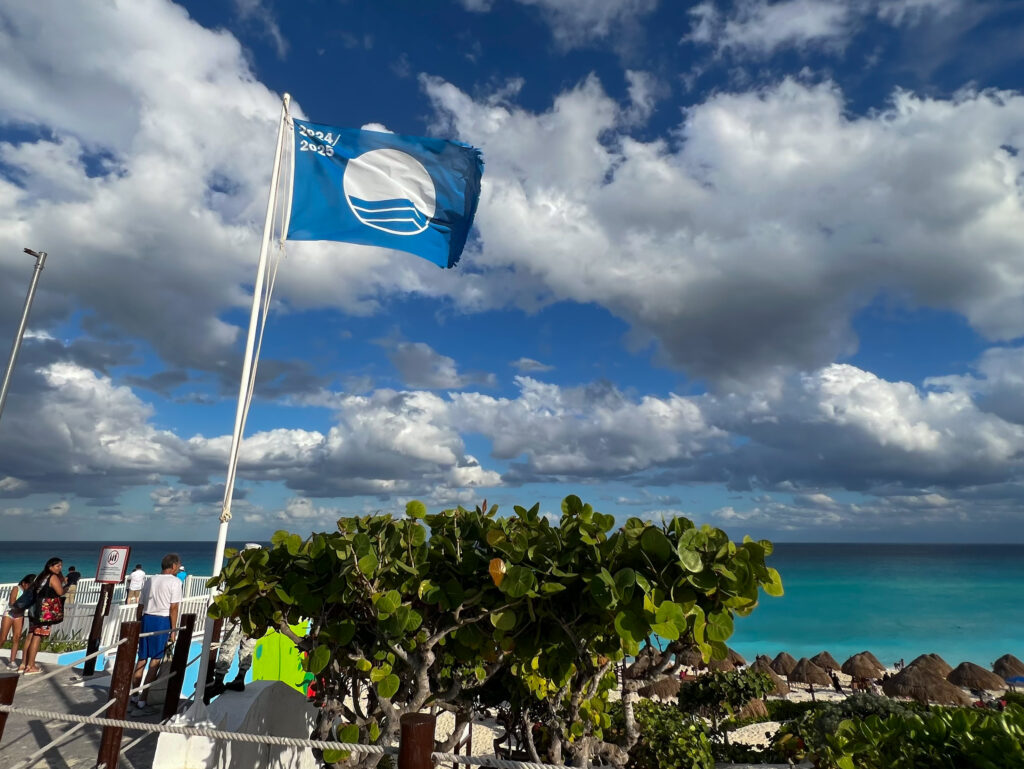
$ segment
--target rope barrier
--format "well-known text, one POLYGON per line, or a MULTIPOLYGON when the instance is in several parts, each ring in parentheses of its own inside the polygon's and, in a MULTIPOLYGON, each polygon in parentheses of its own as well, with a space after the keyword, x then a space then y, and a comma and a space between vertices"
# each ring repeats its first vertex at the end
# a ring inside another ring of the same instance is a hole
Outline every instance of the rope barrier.
POLYGON ((159 635, 165 635, 185 629, 184 626, 180 626, 164 630, 151 631, 144 633, 140 633, 139 638, 144 638, 159 635))
POLYGON ((37 718, 45 720, 77 723, 147 732, 162 732, 187 736, 195 736, 257 744, 265 744, 292 747, 308 747, 324 750, 336 750, 383 755, 397 755, 397 748, 294 738, 231 732, 214 729, 168 725, 48 712, 36 709, 4 705, 0 705, 0 712, 37 718))
POLYGON ((66 669, 72 668, 81 663, 98 656, 125 643, 128 639, 120 639, 117 643, 99 650, 93 653, 66 665, 59 666, 52 671, 26 682, 19 691, 23 692, 27 688, 37 685, 42 682, 49 679, 66 669))
MULTIPOLYGON (((200 727, 189 727, 158 723, 139 722, 51 712, 14 706, 0 705, 0 712, 50 720, 119 728, 150 733, 167 733, 185 736, 194 736, 248 743, 326 750, 335 750, 376 755, 398 755, 398 748, 370 745, 231 732, 200 727)), ((431 758, 437 762, 454 762, 470 766, 491 767, 495 769, 575 769, 569 766, 532 762, 522 762, 494 757, 468 756, 449 753, 434 752, 431 758)), ((135 740, 130 747, 140 740, 135 740)))

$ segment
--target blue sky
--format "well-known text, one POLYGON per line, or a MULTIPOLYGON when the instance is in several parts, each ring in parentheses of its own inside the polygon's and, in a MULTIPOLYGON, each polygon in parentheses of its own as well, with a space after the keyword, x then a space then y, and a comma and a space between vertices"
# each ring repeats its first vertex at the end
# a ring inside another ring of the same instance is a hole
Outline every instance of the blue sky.
POLYGON ((211 539, 215 534, 281 97, 290 92, 295 114, 320 123, 457 139, 481 148, 486 164, 477 221, 461 263, 451 271, 402 253, 339 243, 289 243, 279 275, 239 472, 231 537, 265 539, 278 527, 304 532, 329 526, 338 515, 400 509, 413 497, 437 508, 482 501, 556 508, 572 492, 620 518, 684 514, 730 531, 797 541, 1024 541, 1024 204, 1024 101, 1019 49, 1024 3, 947 0, 747 0, 690 4, 653 0, 441 0, 421 3, 246 0, 24 3, 0 0, 0 338, 12 339, 32 268, 23 246, 50 253, 0 431, 0 537, 32 538, 42 522, 64 539, 211 539))

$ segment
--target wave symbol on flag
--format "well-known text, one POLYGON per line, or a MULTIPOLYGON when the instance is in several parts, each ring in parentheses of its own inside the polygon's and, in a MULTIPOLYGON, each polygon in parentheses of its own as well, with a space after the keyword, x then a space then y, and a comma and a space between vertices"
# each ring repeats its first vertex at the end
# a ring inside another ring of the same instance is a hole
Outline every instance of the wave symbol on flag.
POLYGON ((365 225, 397 235, 416 235, 427 228, 436 208, 436 196, 434 184, 428 172, 413 156, 396 149, 380 149, 364 153, 348 161, 344 174, 343 187, 347 202, 356 218, 365 225))

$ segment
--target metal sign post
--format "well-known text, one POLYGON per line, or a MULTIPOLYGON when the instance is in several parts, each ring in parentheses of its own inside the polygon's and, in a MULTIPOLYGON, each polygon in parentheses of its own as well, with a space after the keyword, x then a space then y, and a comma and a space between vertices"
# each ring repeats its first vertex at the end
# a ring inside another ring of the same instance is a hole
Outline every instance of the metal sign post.
POLYGON ((22 315, 12 348, 7 368, 2 385, 0 385, 0 418, 3 411, 15 365, 20 349, 21 344, 40 275, 47 256, 47 252, 35 252, 25 247, 24 252, 36 258, 35 268, 24 306, 22 315))
MULTIPOLYGON (((109 613, 116 584, 123 582, 130 556, 130 546, 108 546, 102 548, 96 572, 96 582, 102 584, 101 590, 95 610, 87 644, 86 657, 99 649, 102 635, 103 620, 109 613)), ((85 662, 83 676, 94 675, 97 658, 93 657, 85 662)))

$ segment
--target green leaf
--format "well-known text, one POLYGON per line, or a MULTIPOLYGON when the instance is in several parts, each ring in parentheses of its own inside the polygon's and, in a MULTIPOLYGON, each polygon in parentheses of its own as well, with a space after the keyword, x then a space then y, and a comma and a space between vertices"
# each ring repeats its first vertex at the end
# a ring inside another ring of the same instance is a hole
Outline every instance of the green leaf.
POLYGON ((418 524, 414 524, 409 527, 409 540, 413 547, 419 547, 425 544, 427 538, 427 534, 425 528, 418 524))
POLYGON ((346 760, 349 756, 351 752, 339 750, 324 750, 322 754, 322 759, 325 764, 337 763, 346 760))
POLYGON ((702 570, 703 564, 700 554, 692 550, 682 548, 678 548, 677 552, 681 566, 688 571, 693 572, 698 572, 702 570))
POLYGON ((400 593, 396 590, 390 590, 379 598, 376 603, 376 608, 380 614, 387 615, 394 613, 401 604, 402 599, 400 593))
POLYGON ((656 623, 651 625, 651 630, 662 638, 668 641, 674 641, 678 639, 680 635, 680 630, 676 625, 670 622, 664 623, 656 623))
POLYGON ((331 656, 331 652, 328 646, 324 645, 318 645, 310 657, 308 663, 309 671, 315 675, 319 675, 329 663, 331 656))
POLYGON ((368 735, 371 742, 376 742, 379 738, 381 733, 379 725, 376 721, 372 721, 369 726, 368 731, 368 735))
POLYGON ((626 567, 620 570, 614 575, 614 582, 618 593, 621 600, 628 603, 632 597, 634 589, 637 583, 636 572, 631 568, 626 567))
POLYGON ((368 578, 373 576, 377 569, 378 565, 378 559, 374 554, 370 553, 359 558, 357 563, 360 571, 368 578))
POLYGON ((388 699, 398 692, 401 683, 399 677, 394 674, 390 674, 377 684, 377 693, 380 698, 388 699))
POLYGON ((773 568, 767 568, 768 574, 769 582, 763 584, 763 588, 768 595, 778 597, 784 594, 781 578, 778 571, 773 568))
POLYGON ((515 565, 508 568, 501 584, 500 589, 507 597, 513 599, 522 597, 532 590, 536 584, 536 580, 532 571, 526 567, 515 565))
POLYGON ((370 672, 370 681, 373 683, 378 683, 386 678, 392 671, 392 665, 385 663, 380 666, 374 667, 370 672))
POLYGON ((506 610, 499 612, 493 612, 490 616, 490 621, 495 628, 505 631, 511 631, 515 626, 517 618, 515 612, 511 610, 506 610))
POLYGON ((640 543, 642 548, 654 561, 656 566, 668 559, 672 551, 670 542, 661 530, 653 526, 648 526, 644 530, 640 538, 640 543))
POLYGON ((713 641, 724 642, 732 635, 734 627, 733 618, 729 612, 724 610, 712 612, 707 615, 707 625, 706 629, 708 640, 713 641))
POLYGON ((359 727, 355 724, 345 724, 338 727, 338 741, 346 743, 357 743, 359 740, 359 727))
POLYGON ((412 500, 406 504, 406 514, 412 518, 419 519, 424 518, 427 514, 427 509, 423 502, 416 500, 412 500))

